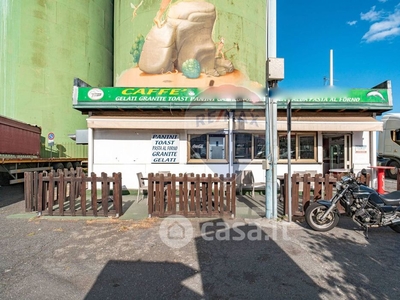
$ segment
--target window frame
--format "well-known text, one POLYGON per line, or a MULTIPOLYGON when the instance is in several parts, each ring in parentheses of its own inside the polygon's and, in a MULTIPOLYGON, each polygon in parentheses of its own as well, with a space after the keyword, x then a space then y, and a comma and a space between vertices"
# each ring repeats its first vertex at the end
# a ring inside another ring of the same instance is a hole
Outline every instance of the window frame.
POLYGON ((224 133, 190 133, 188 134, 187 135, 187 163, 193 164, 210 163, 221 163, 225 164, 229 162, 228 157, 228 134, 224 133), (191 139, 194 137, 204 136, 205 134, 206 138, 206 158, 191 158, 191 139), (225 158, 221 159, 214 159, 210 158, 210 136, 214 136, 220 136, 224 138, 224 142, 223 146, 224 148, 223 152, 225 158))
MULTIPOLYGON (((295 162, 308 163, 312 162, 314 163, 318 161, 318 157, 317 152, 318 148, 317 141, 317 132, 292 132, 291 135, 291 139, 294 135, 295 139, 295 150, 294 148, 295 157, 291 158, 291 162, 295 162), (301 137, 305 137, 305 136, 309 137, 313 136, 313 149, 314 157, 312 158, 300 158, 300 141, 301 137)), ((283 136, 287 138, 287 134, 278 132, 278 153, 280 153, 279 139, 283 136)), ((287 158, 283 159, 278 156, 278 162, 281 163, 288 162, 287 158)), ((293 148, 291 148, 291 151, 293 151, 293 148)))
POLYGON ((251 132, 253 133, 245 132, 234 132, 233 135, 233 162, 236 163, 240 163, 259 162, 261 163, 265 158, 266 157, 259 158, 255 158, 255 149, 256 145, 255 140, 257 138, 263 137, 263 138, 265 142, 265 134, 263 133, 257 133, 251 132), (236 135, 239 135, 237 134, 241 134, 250 135, 251 137, 251 151, 250 149, 251 157, 249 158, 237 158, 236 155, 236 135))

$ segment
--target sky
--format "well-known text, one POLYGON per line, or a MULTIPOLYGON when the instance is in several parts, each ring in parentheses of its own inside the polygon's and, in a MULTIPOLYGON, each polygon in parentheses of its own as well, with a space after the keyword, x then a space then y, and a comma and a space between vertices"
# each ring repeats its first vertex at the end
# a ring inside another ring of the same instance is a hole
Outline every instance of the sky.
POLYGON ((284 79, 278 85, 283 89, 321 88, 325 85, 329 85, 330 67, 330 50, 333 50, 333 85, 342 88, 371 88, 387 80, 392 82, 393 109, 390 113, 400 113, 400 0, 310 0, 306 1, 292 0, 277 0, 277 57, 284 59, 284 79))

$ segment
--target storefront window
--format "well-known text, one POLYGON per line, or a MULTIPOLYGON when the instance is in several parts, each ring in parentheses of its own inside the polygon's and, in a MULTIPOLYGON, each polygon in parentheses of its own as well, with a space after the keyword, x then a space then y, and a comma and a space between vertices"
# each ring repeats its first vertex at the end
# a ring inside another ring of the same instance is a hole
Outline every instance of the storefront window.
POLYGON ((265 146, 266 142, 265 139, 265 135, 263 135, 255 134, 254 136, 253 134, 254 140, 254 158, 257 159, 265 159, 265 146))
MULTIPOLYGON (((304 134, 298 133, 300 134, 292 134, 290 143, 291 147, 291 159, 295 161, 302 160, 316 160, 316 134, 304 134)), ((279 135, 279 160, 288 160, 288 148, 287 135, 279 135)))
POLYGON ((298 141, 299 139, 299 159, 314 159, 315 157, 314 140, 314 136, 299 136, 298 141))
MULTIPOLYGON (((227 162, 227 136, 224 134, 205 134, 201 135, 189 135, 188 139, 190 144, 190 156, 189 160, 193 162, 205 161, 212 162, 227 162)), ((238 161, 242 159, 250 160, 265 159, 265 135, 261 134, 237 133, 234 136, 234 160, 238 161)), ((290 156, 292 161, 316 160, 316 133, 295 133, 291 135, 290 143, 291 143, 290 156)), ((278 139, 279 146, 278 151, 279 155, 279 159, 284 161, 288 159, 287 135, 282 133, 278 139)))
POLYGON ((234 160, 243 159, 265 159, 265 135, 259 134, 239 133, 234 134, 234 143, 235 141, 234 150, 234 160))
MULTIPOLYGON (((279 138, 279 159, 288 159, 288 144, 287 135, 280 135, 279 138)), ((291 135, 291 141, 290 145, 291 149, 290 150, 291 154, 290 158, 293 159, 295 159, 296 146, 296 139, 295 135, 291 135)))
POLYGON ((214 135, 209 135, 209 153, 208 158, 211 159, 225 159, 225 135, 220 135, 212 134, 214 135))
POLYGON ((251 159, 252 139, 252 135, 243 133, 244 134, 235 134, 235 159, 251 159))
POLYGON ((190 160, 203 160, 207 161, 216 160, 222 160, 226 161, 226 139, 227 141, 226 135, 222 134, 206 134, 202 135, 189 135, 190 147, 190 160))
POLYGON ((199 136, 191 136, 190 141, 190 151, 191 149, 190 158, 193 159, 206 159, 207 157, 207 135, 203 135, 199 136))

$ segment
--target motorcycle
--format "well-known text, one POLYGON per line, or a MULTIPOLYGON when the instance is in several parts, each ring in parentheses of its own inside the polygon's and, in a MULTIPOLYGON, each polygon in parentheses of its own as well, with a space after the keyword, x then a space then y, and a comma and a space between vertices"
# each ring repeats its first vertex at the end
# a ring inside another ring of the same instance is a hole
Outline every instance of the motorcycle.
POLYGON ((368 228, 373 227, 389 226, 395 232, 400 233, 400 191, 396 191, 386 194, 379 194, 373 189, 359 182, 360 175, 366 176, 366 170, 362 169, 360 173, 356 176, 351 169, 349 174, 342 177, 336 184, 336 194, 329 200, 319 200, 309 205, 306 210, 305 216, 307 224, 314 230, 325 232, 332 229, 338 224, 340 216, 338 206, 339 202, 345 210, 346 215, 350 216, 354 222, 363 228, 368 236, 368 228))

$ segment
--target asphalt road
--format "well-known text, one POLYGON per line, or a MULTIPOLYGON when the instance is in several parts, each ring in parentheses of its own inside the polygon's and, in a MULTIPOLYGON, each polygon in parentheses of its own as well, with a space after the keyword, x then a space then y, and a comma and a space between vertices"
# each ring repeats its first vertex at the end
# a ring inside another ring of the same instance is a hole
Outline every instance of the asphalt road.
POLYGON ((398 299, 400 295, 399 275, 400 271, 399 253, 400 245, 400 235, 388 228, 371 228, 367 240, 363 232, 348 217, 343 217, 336 228, 326 234, 313 231, 304 223, 273 221, 264 219, 248 220, 241 219, 211 220, 203 219, 184 222, 180 219, 166 220, 154 219, 137 222, 107 219, 103 221, 26 219, 11 218, 24 210, 23 193, 21 186, 9 187, 0 187, 0 227, 3 235, 0 241, 0 299, 211 299, 398 299))

